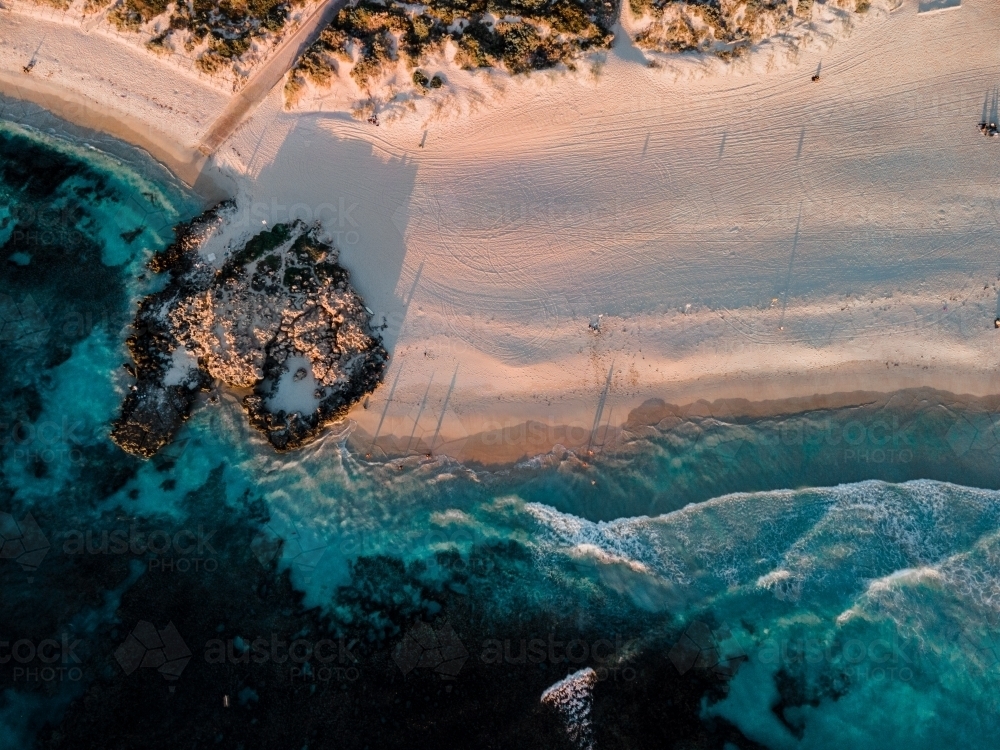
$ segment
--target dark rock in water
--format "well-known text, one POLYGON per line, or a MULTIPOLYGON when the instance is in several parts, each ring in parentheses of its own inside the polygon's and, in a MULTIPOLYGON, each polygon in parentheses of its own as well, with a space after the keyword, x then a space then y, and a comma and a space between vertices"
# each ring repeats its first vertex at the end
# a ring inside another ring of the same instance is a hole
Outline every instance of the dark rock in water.
POLYGON ((168 383, 168 374, 173 373, 174 353, 179 343, 164 312, 174 306, 190 287, 187 280, 194 270, 200 245, 223 223, 225 213, 235 208, 231 202, 226 202, 175 228, 175 241, 152 258, 148 266, 156 273, 170 272, 173 278, 164 290, 141 301, 133 324, 134 332, 126 341, 135 364, 130 371, 137 381, 124 400, 119 418, 114 422, 111 437, 118 445, 131 454, 149 458, 170 441, 181 425, 189 416, 198 392, 208 388, 212 379, 195 366, 183 378, 172 377, 168 383))
POLYGON ((137 384, 126 398, 111 437, 127 452, 147 457, 166 444, 189 415, 199 391, 207 389, 215 379, 232 388, 252 391, 242 401, 251 421, 278 451, 302 447, 380 383, 388 356, 379 339, 369 333, 369 318, 362 299, 350 286, 348 272, 337 263, 336 250, 319 239, 317 230, 302 223, 280 224, 251 238, 242 248, 230 254, 218 270, 200 255, 205 242, 223 225, 234 206, 228 201, 178 229, 175 242, 151 260, 151 269, 172 274, 168 287, 141 302, 128 343, 135 365, 137 384))
POLYGON ((125 398, 120 416, 113 426, 112 439, 127 452, 143 457, 151 457, 162 447, 171 441, 177 430, 190 414, 200 382, 194 382, 192 386, 165 386, 154 379, 146 379, 138 382, 134 390, 125 398))

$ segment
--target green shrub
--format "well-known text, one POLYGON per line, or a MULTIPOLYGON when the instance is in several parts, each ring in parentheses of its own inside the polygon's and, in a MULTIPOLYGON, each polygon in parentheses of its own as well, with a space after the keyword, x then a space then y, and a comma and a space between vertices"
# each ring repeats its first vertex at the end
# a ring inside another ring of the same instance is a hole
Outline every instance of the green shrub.
POLYGON ((147 42, 146 47, 157 54, 162 54, 169 53, 170 50, 166 47, 165 42, 168 32, 163 32, 147 42))
POLYGON ((196 60, 195 64, 201 71, 210 75, 214 75, 226 67, 227 61, 224 57, 213 51, 206 51, 196 60))
POLYGON ((166 12, 168 5, 168 0, 126 0, 124 4, 130 11, 139 15, 142 19, 143 23, 147 22, 160 15, 166 12))
POLYGON ((540 36, 535 28, 527 24, 521 23, 509 24, 499 23, 495 26, 503 42, 502 59, 508 71, 515 74, 525 73, 534 68, 550 67, 551 63, 544 51, 540 36))
POLYGON ((351 75, 361 88, 384 73, 387 66, 398 61, 389 36, 395 37, 398 55, 412 71, 413 84, 421 89, 442 87, 444 81, 437 75, 429 81, 419 65, 448 38, 459 48, 455 63, 466 69, 502 67, 516 74, 549 67, 562 63, 571 66, 576 57, 590 49, 609 47, 612 37, 610 27, 616 12, 607 0, 437 0, 416 13, 409 12, 394 0, 385 0, 386 4, 372 0, 359 0, 355 5, 342 9, 316 42, 298 60, 295 71, 319 83, 330 81, 323 73, 315 75, 319 59, 328 60, 332 57, 349 60, 348 47, 352 45, 358 54, 351 75), (498 18, 519 16, 521 20, 490 25, 482 20, 488 11, 498 18), (448 29, 458 16, 469 21, 462 30, 448 29), (543 24, 552 31, 543 36, 540 30, 543 24))
POLYGON ((369 80, 377 78, 382 72, 387 63, 392 61, 390 42, 384 34, 378 34, 370 39, 362 42, 363 56, 352 69, 351 74, 359 86, 365 87, 369 80))
POLYGON ((238 58, 244 54, 250 47, 251 41, 248 37, 230 39, 213 36, 210 42, 210 49, 220 57, 228 59, 238 58))
POLYGON ((303 89, 305 84, 304 80, 295 73, 295 71, 290 71, 283 91, 285 100, 286 107, 291 107, 296 103, 303 89))

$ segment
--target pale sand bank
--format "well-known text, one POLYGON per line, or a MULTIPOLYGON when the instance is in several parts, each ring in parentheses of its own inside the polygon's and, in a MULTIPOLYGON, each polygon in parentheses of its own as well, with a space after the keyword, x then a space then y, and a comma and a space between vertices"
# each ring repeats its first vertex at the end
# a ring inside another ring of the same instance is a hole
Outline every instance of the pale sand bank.
POLYGON ((206 83, 179 74, 163 66, 155 56, 106 35, 88 33, 70 25, 0 9, 0 93, 11 98, 30 101, 79 126, 106 133, 147 151, 208 201, 218 201, 234 191, 232 179, 196 151, 200 138, 223 109, 229 97, 206 83), (22 69, 32 58, 37 63, 28 75, 22 69))
POLYGON ((144 150, 205 199, 206 203, 215 203, 226 198, 233 190, 233 182, 209 165, 207 160, 195 151, 182 149, 162 135, 148 128, 136 128, 127 118, 119 118, 115 112, 103 109, 96 101, 88 101, 84 95, 48 85, 43 81, 20 79, 0 71, 0 94, 12 99, 27 101, 41 106, 61 118, 78 126, 110 135, 144 150))
MULTIPOLYGON (((341 112, 286 113, 278 88, 220 150, 212 164, 233 177, 250 226, 296 218, 322 221, 384 332, 393 359, 383 387, 352 411, 354 448, 374 445, 384 452, 447 453, 472 460, 514 461, 553 446, 586 447, 597 433, 623 427, 630 413, 650 398, 677 404, 740 398, 753 402, 919 387, 982 396, 1000 392, 993 370, 998 360, 996 235, 999 222, 995 185, 1000 149, 975 128, 1000 77, 1000 17, 987 0, 967 0, 956 13, 922 14, 911 0, 890 17, 861 25, 829 51, 803 49, 790 69, 675 79, 613 53, 598 76, 513 89, 456 119, 437 116, 374 128, 341 112), (498 447, 481 436, 532 421, 540 438, 498 447), (809 80, 822 62, 822 82, 809 80)), ((96 100, 116 132, 154 152, 161 136, 177 145, 174 159, 195 147, 227 102, 219 92, 162 69, 138 50, 33 19, 16 19, 17 34, 0 26, 0 80, 17 81, 23 49, 58 44, 35 70, 55 87, 96 100)))

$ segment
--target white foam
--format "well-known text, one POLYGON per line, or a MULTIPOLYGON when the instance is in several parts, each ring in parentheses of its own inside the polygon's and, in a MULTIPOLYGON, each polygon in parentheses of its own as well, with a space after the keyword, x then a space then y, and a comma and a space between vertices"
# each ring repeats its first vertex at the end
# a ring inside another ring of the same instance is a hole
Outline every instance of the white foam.
POLYGON ((567 733, 580 750, 589 750, 594 747, 594 740, 591 717, 593 699, 592 690, 597 681, 597 674, 592 668, 586 667, 557 682, 544 691, 541 697, 541 702, 556 707, 565 723, 567 733))
MULTIPOLYGON (((936 566, 1000 531, 1000 494, 924 480, 898 485, 875 481, 795 492, 781 491, 725 496, 655 518, 642 517, 594 523, 533 502, 524 506, 539 526, 532 542, 544 556, 568 557, 601 571, 622 565, 657 579, 690 603, 706 602, 734 587, 769 590, 777 599, 792 600, 826 590, 864 592, 868 581, 884 579, 901 570, 936 566)), ((1000 582, 995 599, 1000 603, 1000 582)))

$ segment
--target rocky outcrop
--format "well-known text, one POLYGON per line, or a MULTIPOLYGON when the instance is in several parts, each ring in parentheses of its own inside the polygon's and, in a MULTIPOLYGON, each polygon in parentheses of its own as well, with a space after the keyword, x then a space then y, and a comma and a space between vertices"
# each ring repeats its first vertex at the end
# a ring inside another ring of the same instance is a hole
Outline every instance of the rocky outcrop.
POLYGON ((277 450, 295 449, 310 441, 380 382, 388 356, 379 339, 369 331, 369 315, 360 296, 351 288, 347 271, 338 264, 336 250, 319 239, 318 230, 299 223, 278 225, 251 238, 242 248, 229 253, 220 266, 202 252, 205 242, 224 222, 233 204, 223 204, 179 229, 176 241, 150 261, 152 270, 171 274, 167 288, 141 301, 128 345, 135 363, 136 383, 123 403, 121 415, 114 425, 112 437, 126 452, 149 457, 170 440, 192 410, 198 393, 215 382, 244 393, 243 404, 251 421, 277 450))

